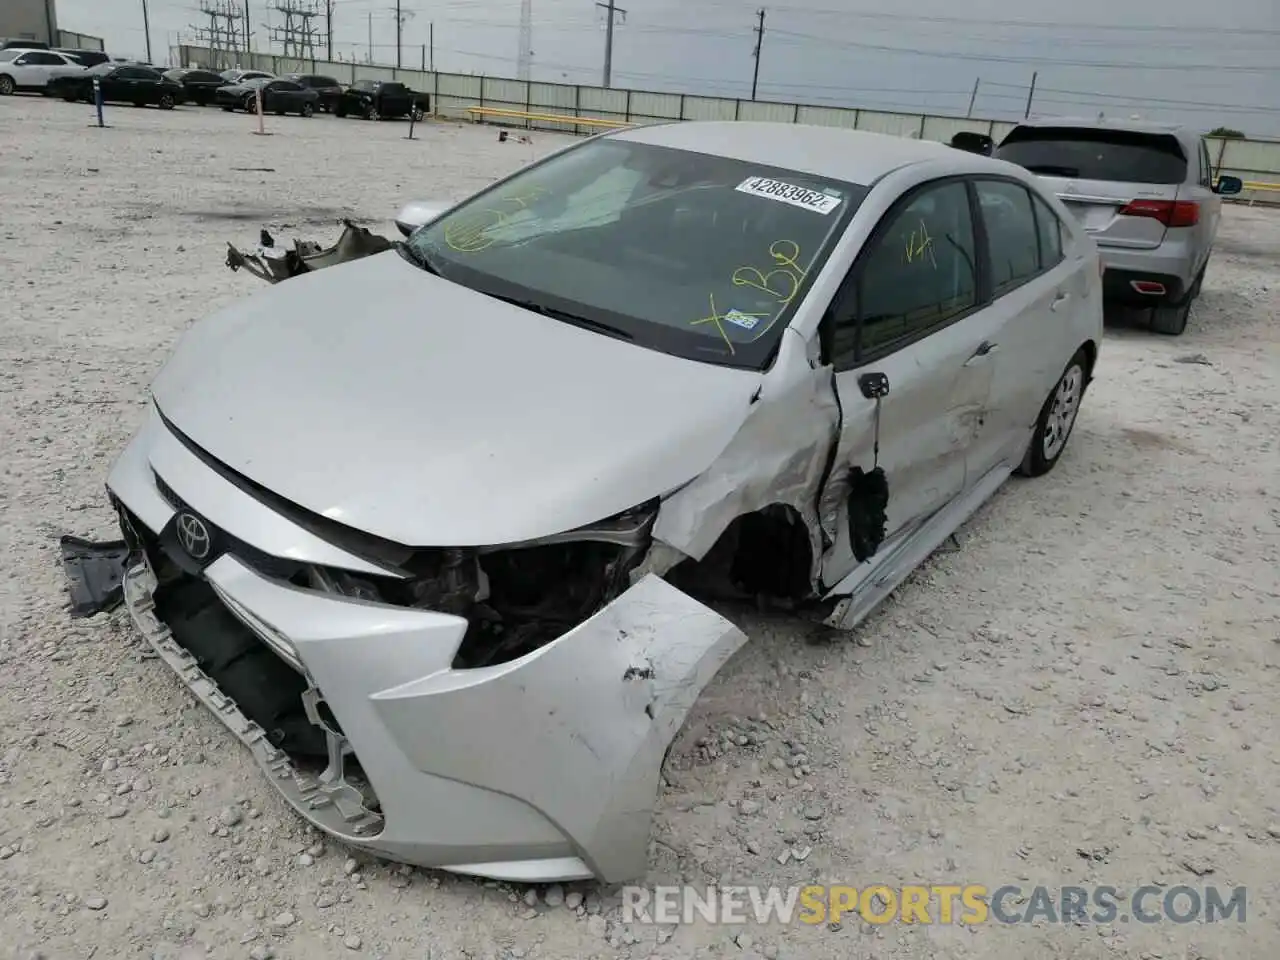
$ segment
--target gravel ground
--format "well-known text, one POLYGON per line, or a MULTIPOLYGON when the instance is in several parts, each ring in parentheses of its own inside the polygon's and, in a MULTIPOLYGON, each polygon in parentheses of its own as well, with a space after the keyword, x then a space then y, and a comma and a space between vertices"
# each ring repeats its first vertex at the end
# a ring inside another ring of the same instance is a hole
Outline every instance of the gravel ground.
POLYGON ((458 197, 559 144, 555 136, 499 145, 493 130, 430 124, 410 143, 404 124, 268 118, 269 138, 251 136, 252 119, 217 111, 108 108, 109 130, 90 129, 90 109, 32 98, 0 99, 0 451, 0 955, 63 957, 677 958, 1138 958, 1244 960, 1280 955, 1280 808, 1277 482, 1280 426, 1280 214, 1232 206, 1188 333, 1175 340, 1113 327, 1071 445, 1057 472, 1038 482, 1013 481, 854 636, 823 643, 781 616, 748 617, 752 641, 710 686, 672 752, 657 821, 649 883, 969 883, 1248 886, 1247 923, 1136 925, 742 927, 619 925, 616 892, 593 887, 526 891, 367 861, 313 835, 279 803, 247 755, 130 632, 123 615, 70 621, 54 543, 58 533, 112 534, 102 486, 109 463, 141 418, 144 389, 177 336, 197 317, 260 288, 258 280, 223 269, 224 242, 252 243, 262 222, 292 236, 336 237, 335 217, 348 214, 379 227, 406 198, 458 197))

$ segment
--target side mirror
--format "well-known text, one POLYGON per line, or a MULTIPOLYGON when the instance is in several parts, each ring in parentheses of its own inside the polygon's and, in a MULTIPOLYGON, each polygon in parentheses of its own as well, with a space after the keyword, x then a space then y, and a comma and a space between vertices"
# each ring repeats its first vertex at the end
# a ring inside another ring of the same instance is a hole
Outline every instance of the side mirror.
POLYGON ((1244 185, 1241 178, 1229 175, 1220 175, 1214 187, 1214 192, 1226 196, 1239 194, 1243 189, 1244 185))
POLYGON ((395 218, 396 225, 400 232, 406 237, 419 227, 435 219, 449 209, 449 205, 441 202, 414 201, 407 204, 398 212, 395 218))

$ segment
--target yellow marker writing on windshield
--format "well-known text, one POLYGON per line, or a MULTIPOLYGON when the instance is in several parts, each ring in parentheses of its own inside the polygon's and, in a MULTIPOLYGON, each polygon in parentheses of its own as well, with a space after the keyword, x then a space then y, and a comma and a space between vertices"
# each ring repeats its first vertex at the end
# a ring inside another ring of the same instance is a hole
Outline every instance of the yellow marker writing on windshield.
POLYGON ((498 201, 498 206, 482 208, 473 215, 458 222, 449 221, 445 223, 443 232, 446 245, 458 252, 474 253, 485 250, 496 241, 487 232, 503 225, 511 216, 527 208, 529 204, 547 193, 546 187, 535 186, 498 201), (507 205, 512 209, 502 209, 507 205))
POLYGON ((770 245, 769 254, 777 266, 767 272, 753 266, 741 266, 734 271, 731 278, 734 285, 753 287, 771 295, 784 307, 794 298, 806 274, 797 262, 801 252, 798 244, 789 240, 779 240, 770 245))
POLYGON ((756 318, 757 319, 766 318, 769 314, 746 313, 742 311, 730 311, 721 314, 717 309, 714 300, 714 294, 709 294, 710 312, 709 316, 691 321, 689 325, 694 326, 711 323, 716 329, 728 347, 731 354, 736 352, 734 346, 723 325, 730 313, 740 316, 756 318))

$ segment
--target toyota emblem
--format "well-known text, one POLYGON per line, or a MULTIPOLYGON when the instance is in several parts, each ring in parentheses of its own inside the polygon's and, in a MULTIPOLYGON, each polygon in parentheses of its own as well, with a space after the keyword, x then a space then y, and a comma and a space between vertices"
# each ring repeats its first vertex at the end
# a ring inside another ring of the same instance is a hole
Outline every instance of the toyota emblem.
POLYGON ((175 532, 179 543, 188 554, 197 561, 205 559, 210 553, 212 546, 212 536, 206 524, 198 517, 188 512, 178 515, 175 532))

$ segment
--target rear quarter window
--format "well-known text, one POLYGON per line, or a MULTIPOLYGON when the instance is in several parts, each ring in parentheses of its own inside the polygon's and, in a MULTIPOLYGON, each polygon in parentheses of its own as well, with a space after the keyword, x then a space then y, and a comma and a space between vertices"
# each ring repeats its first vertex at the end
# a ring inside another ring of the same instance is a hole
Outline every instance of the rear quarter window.
POLYGON ((1187 179, 1188 162, 1176 138, 1170 135, 1118 130, 1047 127, 1018 127, 1009 134, 996 151, 996 157, 1019 165, 1033 173, 1077 179, 1156 184, 1181 184, 1187 179))

